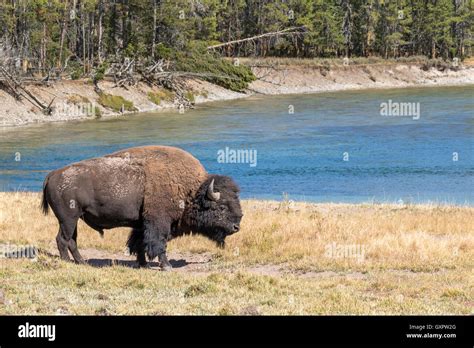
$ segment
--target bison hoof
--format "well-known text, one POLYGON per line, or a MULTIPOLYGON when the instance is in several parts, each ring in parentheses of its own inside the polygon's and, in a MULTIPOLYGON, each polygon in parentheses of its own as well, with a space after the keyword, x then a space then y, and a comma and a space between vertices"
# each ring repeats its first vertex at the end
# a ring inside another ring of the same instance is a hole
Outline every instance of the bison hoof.
POLYGON ((149 269, 152 267, 147 263, 143 264, 138 264, 138 268, 142 268, 149 269))
POLYGON ((162 271, 170 271, 172 270, 172 266, 169 264, 164 264, 166 265, 162 265, 161 268, 162 271))

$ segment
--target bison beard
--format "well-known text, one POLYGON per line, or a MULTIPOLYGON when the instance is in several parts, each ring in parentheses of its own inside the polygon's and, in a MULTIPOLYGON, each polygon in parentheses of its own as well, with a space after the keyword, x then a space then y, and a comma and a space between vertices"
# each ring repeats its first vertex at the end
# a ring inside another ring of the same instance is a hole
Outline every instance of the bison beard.
POLYGON ((77 262, 84 263, 77 247, 77 220, 81 219, 92 228, 103 234, 103 229, 110 229, 123 226, 132 228, 127 244, 131 253, 137 255, 137 260, 140 266, 146 265, 146 255, 151 260, 158 256, 162 269, 172 268, 166 256, 167 242, 178 236, 193 233, 201 234, 216 242, 218 246, 224 247, 226 237, 238 231, 242 215, 239 198, 239 189, 230 177, 208 174, 198 160, 188 153, 178 148, 162 146, 145 146, 123 150, 107 156, 79 162, 49 173, 44 182, 42 207, 44 214, 51 207, 58 220, 60 228, 56 239, 61 258, 69 261, 69 251, 77 262))

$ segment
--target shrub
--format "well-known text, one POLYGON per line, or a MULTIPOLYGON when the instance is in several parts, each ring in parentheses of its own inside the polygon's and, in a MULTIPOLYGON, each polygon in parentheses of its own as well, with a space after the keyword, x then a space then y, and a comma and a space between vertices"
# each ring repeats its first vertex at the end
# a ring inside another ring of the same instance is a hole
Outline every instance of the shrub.
POLYGON ((93 77, 93 82, 96 83, 104 79, 105 73, 108 67, 108 63, 106 62, 104 62, 100 64, 95 71, 95 73, 93 77))
POLYGON ((76 80, 81 78, 83 74, 83 68, 80 62, 76 61, 71 61, 70 63, 69 61, 68 71, 72 80, 76 80))
POLYGON ((444 71, 450 68, 451 66, 451 64, 447 62, 442 59, 436 58, 438 59, 430 59, 423 63, 422 68, 421 66, 422 70, 423 70, 427 71, 432 68, 435 68, 440 71, 444 71))
POLYGON ((218 54, 207 51, 207 43, 200 41, 194 41, 189 43, 186 49, 178 51, 176 50, 167 50, 161 47, 159 52, 163 52, 163 58, 168 58, 175 63, 174 70, 188 72, 203 74, 201 78, 210 82, 235 91, 241 91, 247 88, 248 84, 256 79, 249 67, 241 64, 237 65, 230 61, 223 59, 218 54))
POLYGON ((189 100, 189 102, 193 103, 195 102, 195 98, 194 94, 190 91, 187 91, 184 96, 185 96, 185 98, 189 100))

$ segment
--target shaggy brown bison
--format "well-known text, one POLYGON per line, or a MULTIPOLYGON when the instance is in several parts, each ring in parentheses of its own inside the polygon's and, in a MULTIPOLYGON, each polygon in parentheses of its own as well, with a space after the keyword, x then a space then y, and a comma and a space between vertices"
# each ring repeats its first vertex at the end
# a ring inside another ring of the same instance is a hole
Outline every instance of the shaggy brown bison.
POLYGON ((226 236, 239 231, 242 215, 239 198, 239 189, 232 179, 226 176, 208 174, 199 161, 190 154, 178 148, 163 146, 146 146, 127 149, 102 157, 81 161, 49 173, 44 181, 42 207, 46 215, 50 206, 59 222, 59 231, 56 239, 61 258, 69 261, 68 248, 76 262, 81 263, 85 262, 77 249, 77 223, 80 218, 88 225, 102 234, 103 230, 123 226, 132 228, 127 244, 132 254, 136 254, 139 266, 146 266, 146 254, 150 260, 158 256, 161 268, 167 270, 172 268, 166 256, 167 241, 177 236, 193 232, 204 235, 224 248, 226 236))

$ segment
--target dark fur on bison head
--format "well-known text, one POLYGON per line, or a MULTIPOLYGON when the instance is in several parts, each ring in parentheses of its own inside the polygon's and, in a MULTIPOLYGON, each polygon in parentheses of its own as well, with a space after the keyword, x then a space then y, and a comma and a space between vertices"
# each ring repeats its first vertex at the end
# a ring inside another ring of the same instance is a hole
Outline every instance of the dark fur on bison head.
POLYGON ((219 247, 225 247, 225 238, 230 235, 239 231, 242 217, 242 212, 239 199, 239 189, 235 182, 229 177, 218 175, 210 175, 201 186, 195 195, 193 204, 189 215, 190 226, 193 231, 203 235, 216 242, 219 247))

